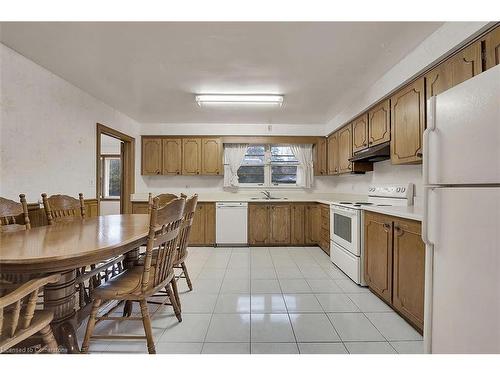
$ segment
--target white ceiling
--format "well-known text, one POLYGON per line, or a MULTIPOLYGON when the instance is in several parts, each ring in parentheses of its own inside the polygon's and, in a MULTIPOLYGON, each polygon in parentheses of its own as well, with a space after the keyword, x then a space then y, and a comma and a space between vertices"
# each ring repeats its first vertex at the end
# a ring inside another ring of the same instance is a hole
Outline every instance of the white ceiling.
POLYGON ((122 112, 141 122, 190 123, 258 123, 319 124, 328 122, 339 110, 341 97, 365 90, 443 23, 435 22, 406 22, 250 23, 2 23, 1 42, 122 112), (283 107, 198 107, 194 100, 194 93, 273 93, 286 95, 283 107))

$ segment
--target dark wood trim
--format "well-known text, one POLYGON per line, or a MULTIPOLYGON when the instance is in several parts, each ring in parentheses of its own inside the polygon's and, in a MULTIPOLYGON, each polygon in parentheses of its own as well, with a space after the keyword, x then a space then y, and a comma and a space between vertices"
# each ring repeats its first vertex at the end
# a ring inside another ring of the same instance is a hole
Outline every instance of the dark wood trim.
POLYGON ((123 180, 120 203, 122 213, 128 213, 132 212, 131 200, 130 196, 135 192, 135 138, 97 122, 96 127, 96 196, 98 207, 101 199, 100 194, 101 185, 100 180, 101 175, 100 171, 101 167, 100 163, 101 151, 101 135, 103 134, 118 139, 123 142, 123 158, 122 162, 123 180))

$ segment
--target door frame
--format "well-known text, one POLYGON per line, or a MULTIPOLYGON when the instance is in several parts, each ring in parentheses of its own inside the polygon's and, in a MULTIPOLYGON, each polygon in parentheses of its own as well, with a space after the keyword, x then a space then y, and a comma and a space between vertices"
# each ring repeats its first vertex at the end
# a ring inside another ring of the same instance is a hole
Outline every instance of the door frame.
POLYGON ((97 122, 96 127, 96 197, 98 204, 98 208, 100 208, 101 194, 101 169, 101 165, 100 161, 101 153, 101 135, 106 135, 119 140, 123 142, 122 169, 122 182, 123 180, 120 199, 120 212, 123 214, 132 212, 131 201, 131 196, 135 191, 135 138, 97 122))

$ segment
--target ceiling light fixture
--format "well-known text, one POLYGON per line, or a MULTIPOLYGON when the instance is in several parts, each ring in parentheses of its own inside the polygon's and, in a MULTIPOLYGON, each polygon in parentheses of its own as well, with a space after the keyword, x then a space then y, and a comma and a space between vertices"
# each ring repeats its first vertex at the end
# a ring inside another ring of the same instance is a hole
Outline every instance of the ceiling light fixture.
POLYGON ((206 103, 224 103, 247 104, 277 104, 281 106, 283 103, 283 95, 267 95, 263 94, 257 95, 224 94, 203 94, 201 95, 196 95, 195 100, 199 106, 206 103))

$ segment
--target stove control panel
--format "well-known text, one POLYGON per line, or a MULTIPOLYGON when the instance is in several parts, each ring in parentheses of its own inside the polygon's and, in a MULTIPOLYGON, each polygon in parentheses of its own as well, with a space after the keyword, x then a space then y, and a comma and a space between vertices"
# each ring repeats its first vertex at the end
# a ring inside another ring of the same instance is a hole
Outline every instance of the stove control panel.
POLYGON ((369 187, 368 192, 369 197, 385 197, 390 198, 411 199, 413 198, 414 186, 411 182, 407 185, 373 185, 369 187))

